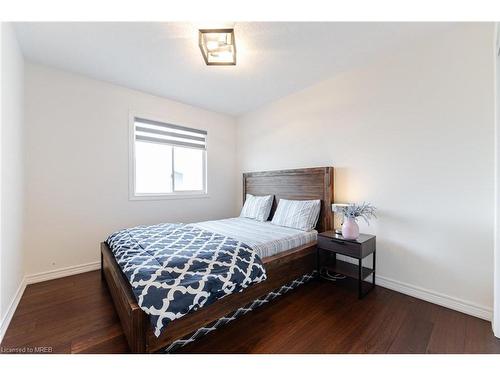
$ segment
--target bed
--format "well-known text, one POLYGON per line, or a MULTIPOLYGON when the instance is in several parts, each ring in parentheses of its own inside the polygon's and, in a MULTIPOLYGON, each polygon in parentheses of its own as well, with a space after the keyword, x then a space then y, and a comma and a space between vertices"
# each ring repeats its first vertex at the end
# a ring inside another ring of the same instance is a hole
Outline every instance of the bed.
POLYGON ((332 229, 333 221, 330 206, 333 200, 333 167, 311 168, 247 173, 243 174, 243 201, 247 193, 258 196, 275 195, 270 217, 272 218, 280 199, 304 200, 321 199, 321 209, 315 231, 305 233, 275 226, 270 223, 251 223, 241 218, 203 222, 192 224, 196 228, 220 233, 238 239, 247 244, 259 254, 267 276, 265 280, 252 285, 238 293, 231 294, 208 305, 170 322, 164 331, 159 334, 153 331, 148 316, 139 306, 130 284, 116 260, 107 243, 103 242, 101 248, 102 275, 107 284, 131 351, 135 353, 154 353, 221 318, 284 285, 306 274, 310 274, 316 267, 316 233, 332 229))

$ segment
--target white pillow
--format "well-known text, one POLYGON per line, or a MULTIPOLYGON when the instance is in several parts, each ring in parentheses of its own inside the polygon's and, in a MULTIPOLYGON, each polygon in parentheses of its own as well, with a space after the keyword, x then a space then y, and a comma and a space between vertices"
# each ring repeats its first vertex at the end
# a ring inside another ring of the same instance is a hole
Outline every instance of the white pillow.
POLYGON ((250 194, 246 194, 246 199, 240 215, 240 217, 244 217, 258 220, 259 221, 266 221, 269 217, 272 206, 273 200, 273 195, 261 196, 255 196, 250 194))
POLYGON ((321 200, 292 200, 280 199, 275 213, 272 220, 272 223, 278 225, 297 229, 307 231, 314 229, 318 220, 321 207, 321 200))

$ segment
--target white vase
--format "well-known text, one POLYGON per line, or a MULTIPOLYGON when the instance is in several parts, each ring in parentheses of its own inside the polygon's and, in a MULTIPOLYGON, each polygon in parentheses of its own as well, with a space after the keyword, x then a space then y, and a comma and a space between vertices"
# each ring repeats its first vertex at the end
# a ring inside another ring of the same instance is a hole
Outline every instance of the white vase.
POLYGON ((353 218, 345 218, 342 227, 342 235, 345 239, 354 240, 352 239, 357 239, 359 236, 359 227, 355 219, 353 218))

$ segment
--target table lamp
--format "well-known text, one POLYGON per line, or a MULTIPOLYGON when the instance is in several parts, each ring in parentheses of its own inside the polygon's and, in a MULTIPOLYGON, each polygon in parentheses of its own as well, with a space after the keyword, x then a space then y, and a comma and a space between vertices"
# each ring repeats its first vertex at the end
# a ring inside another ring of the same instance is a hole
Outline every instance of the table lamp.
POLYGON ((337 215, 341 216, 341 220, 340 227, 335 227, 335 219, 334 222, 334 230, 336 234, 342 234, 342 225, 344 220, 344 216, 342 212, 342 209, 345 207, 349 206, 349 203, 335 203, 337 204, 332 204, 332 212, 337 215))

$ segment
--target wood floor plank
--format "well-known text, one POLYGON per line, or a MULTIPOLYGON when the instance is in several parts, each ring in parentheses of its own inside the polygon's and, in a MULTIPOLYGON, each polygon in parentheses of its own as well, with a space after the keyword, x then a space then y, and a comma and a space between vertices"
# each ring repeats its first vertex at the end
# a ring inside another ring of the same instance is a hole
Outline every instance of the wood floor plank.
MULTIPOLYGON (((500 353, 500 340, 493 336, 490 322, 469 316, 386 289, 378 287, 361 301, 357 297, 355 283, 349 280, 335 283, 322 280, 313 280, 181 349, 179 353, 423 353, 500 353)), ((47 347, 54 353, 129 353, 127 343, 106 285, 101 279, 99 270, 28 286, 1 344, 5 348, 43 351, 47 347)))
POLYGON ((491 353, 500 353, 500 340, 496 338, 492 335, 492 327, 490 323, 486 321, 469 316, 465 316, 465 320, 466 322, 465 329, 464 352, 472 354, 491 353))
POLYGON ((361 332, 349 351, 352 354, 380 354, 387 353, 390 347, 394 341, 398 333, 400 328, 406 319, 411 305, 405 302, 406 297, 398 293, 393 293, 386 289, 378 288, 377 290, 378 294, 386 295, 387 302, 381 305, 379 309, 370 317, 369 324, 363 332, 361 332))
POLYGON ((457 354, 465 352, 465 337, 466 321, 467 315, 438 306, 432 305, 434 309, 433 313, 434 327, 429 343, 427 351, 428 353, 441 354, 457 354))
POLYGON ((428 344, 433 328, 433 323, 429 321, 420 319, 410 315, 400 328, 395 339, 389 348, 388 353, 394 354, 395 353, 422 354, 426 353, 428 344))

